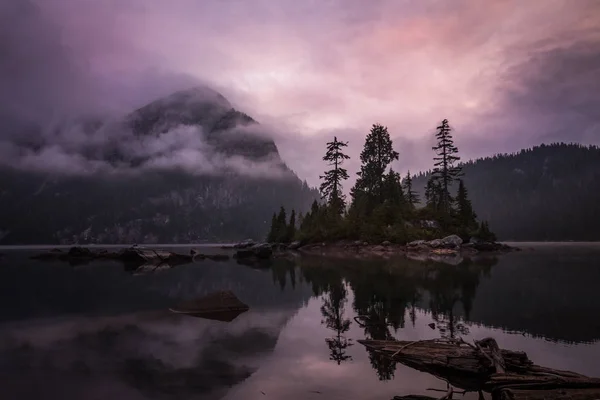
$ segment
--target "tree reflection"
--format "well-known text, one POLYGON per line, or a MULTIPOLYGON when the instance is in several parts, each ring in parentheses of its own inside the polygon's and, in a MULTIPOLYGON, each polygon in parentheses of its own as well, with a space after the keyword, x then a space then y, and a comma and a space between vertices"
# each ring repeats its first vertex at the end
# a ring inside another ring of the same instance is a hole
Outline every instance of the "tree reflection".
MULTIPOLYGON (((403 260, 376 262, 345 261, 342 267, 338 261, 322 260, 301 261, 302 278, 311 284, 315 295, 324 298, 321 310, 324 324, 336 334, 326 339, 331 359, 339 364, 352 358, 345 353, 350 344, 345 335, 350 327, 350 319, 345 318, 348 288, 352 290, 354 299, 352 305, 356 315, 356 321, 364 330, 365 339, 376 340, 396 340, 394 335, 406 326, 406 317, 415 327, 419 309, 429 309, 442 337, 458 337, 469 333, 463 318, 468 318, 481 277, 488 274, 496 260, 492 259, 475 263, 468 260, 456 266, 403 260)), ((397 362, 368 350, 370 363, 381 381, 393 379, 397 362)))
POLYGON ((345 310, 345 305, 347 301, 347 291, 344 283, 340 281, 338 284, 332 286, 327 294, 323 299, 323 304, 321 307, 321 312, 324 319, 322 323, 335 332, 335 336, 325 339, 330 351, 330 359, 335 361, 339 366, 342 362, 353 359, 346 353, 346 349, 352 345, 345 336, 350 328, 351 322, 349 318, 344 318, 345 310))

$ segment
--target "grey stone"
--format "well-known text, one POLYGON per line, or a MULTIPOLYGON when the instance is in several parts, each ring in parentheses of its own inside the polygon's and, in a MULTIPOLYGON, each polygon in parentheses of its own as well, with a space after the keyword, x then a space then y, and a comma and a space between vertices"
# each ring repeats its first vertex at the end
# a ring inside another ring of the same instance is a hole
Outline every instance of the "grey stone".
POLYGON ((459 247, 462 245, 463 241, 458 235, 451 235, 442 239, 442 242, 444 246, 453 247, 459 247))
POLYGON ((434 248, 438 248, 443 246, 443 243, 441 239, 435 239, 433 240, 432 240, 427 243, 430 247, 434 248))
POLYGON ((237 249, 245 249, 253 246, 257 244, 256 243, 254 240, 250 239, 247 239, 243 241, 234 245, 233 247, 237 249))
POLYGON ((299 241, 294 241, 287 247, 291 250, 295 250, 301 247, 301 242, 299 241))

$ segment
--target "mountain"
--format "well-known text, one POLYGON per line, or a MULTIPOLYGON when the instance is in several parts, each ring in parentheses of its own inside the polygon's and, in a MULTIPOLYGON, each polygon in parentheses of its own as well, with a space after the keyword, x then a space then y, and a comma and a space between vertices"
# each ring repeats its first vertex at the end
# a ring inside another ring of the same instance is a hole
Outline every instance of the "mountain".
POLYGON ((250 237, 261 239, 266 235, 272 212, 282 205, 301 211, 307 210, 319 193, 303 182, 282 162, 273 139, 264 134, 260 125, 249 116, 237 110, 220 94, 207 88, 193 88, 155 101, 114 122, 87 120, 57 124, 51 131, 20 142, 17 153, 27 155, 0 169, 0 244, 134 243, 168 243, 208 241, 230 241, 250 237), (42 158, 49 154, 59 156, 42 158))
MULTIPOLYGON (((559 143, 548 145, 542 145, 511 154, 498 155, 467 162, 463 166, 464 180, 474 207, 480 219, 489 221, 491 228, 501 240, 532 241, 590 241, 600 240, 600 147, 559 143)), ((421 199, 429 173, 423 173, 415 178, 414 185, 421 190, 421 199)))

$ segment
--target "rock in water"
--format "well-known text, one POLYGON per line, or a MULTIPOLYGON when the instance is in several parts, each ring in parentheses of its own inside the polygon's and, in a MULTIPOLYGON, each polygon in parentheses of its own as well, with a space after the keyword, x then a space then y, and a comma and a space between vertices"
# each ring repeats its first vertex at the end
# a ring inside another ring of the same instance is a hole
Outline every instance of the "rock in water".
POLYGON ((268 243, 261 243, 263 244, 258 244, 251 247, 238 250, 235 255, 235 258, 240 259, 256 258, 259 259, 269 259, 273 256, 273 251, 272 246, 268 243))
POLYGON ((227 290, 215 292, 201 298, 181 303, 171 308, 172 312, 221 321, 226 322, 230 322, 242 313, 249 310, 250 307, 237 298, 233 292, 227 290))
POLYGON ((272 257, 273 251, 271 245, 267 243, 261 243, 263 244, 258 244, 250 248, 253 252, 256 257, 262 259, 268 259, 272 257))
POLYGON ((248 239, 234 245, 233 248, 240 249, 245 249, 253 246, 257 244, 256 243, 255 241, 251 239, 248 239))
POLYGON ((292 250, 296 250, 301 247, 301 242, 299 241, 294 241, 289 245, 288 249, 292 250))
POLYGON ((458 235, 451 235, 441 239, 441 240, 444 247, 452 247, 454 248, 459 247, 462 245, 463 241, 458 235))
POLYGON ((426 244, 428 243, 424 240, 416 240, 407 244, 408 247, 414 247, 421 246, 426 244))
POLYGON ((428 242, 427 243, 430 247, 434 248, 438 248, 443 246, 443 243, 441 239, 435 239, 428 242))
POLYGON ((68 253, 68 257, 71 258, 94 258, 95 256, 92 252, 92 251, 86 248, 80 247, 71 247, 68 253))

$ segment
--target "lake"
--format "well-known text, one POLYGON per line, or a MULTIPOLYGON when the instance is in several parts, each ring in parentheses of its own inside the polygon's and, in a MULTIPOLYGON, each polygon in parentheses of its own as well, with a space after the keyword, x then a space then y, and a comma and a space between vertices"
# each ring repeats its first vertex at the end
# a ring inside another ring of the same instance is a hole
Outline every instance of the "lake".
MULTIPOLYGON (((396 395, 418 394, 438 397, 442 394, 427 389, 446 390, 446 382, 370 353, 356 341, 364 338, 414 340, 442 337, 461 337, 470 340, 493 336, 502 348, 525 351, 536 364, 600 377, 600 297, 600 244, 520 244, 526 250, 493 258, 482 258, 453 265, 418 262, 404 259, 381 261, 347 261, 319 259, 278 260, 261 269, 235 263, 203 261, 154 273, 136 274, 126 271, 119 262, 105 261, 83 265, 29 260, 34 248, 0 248, 0 349, 0 391, 5 399, 288 399, 390 399, 396 395), (182 300, 198 297, 219 289, 230 289, 251 308, 229 323, 173 314, 167 309, 182 300)), ((476 399, 477 393, 469 393, 463 398, 476 399)), ((175 250, 186 253, 189 248, 179 247, 175 250)))

